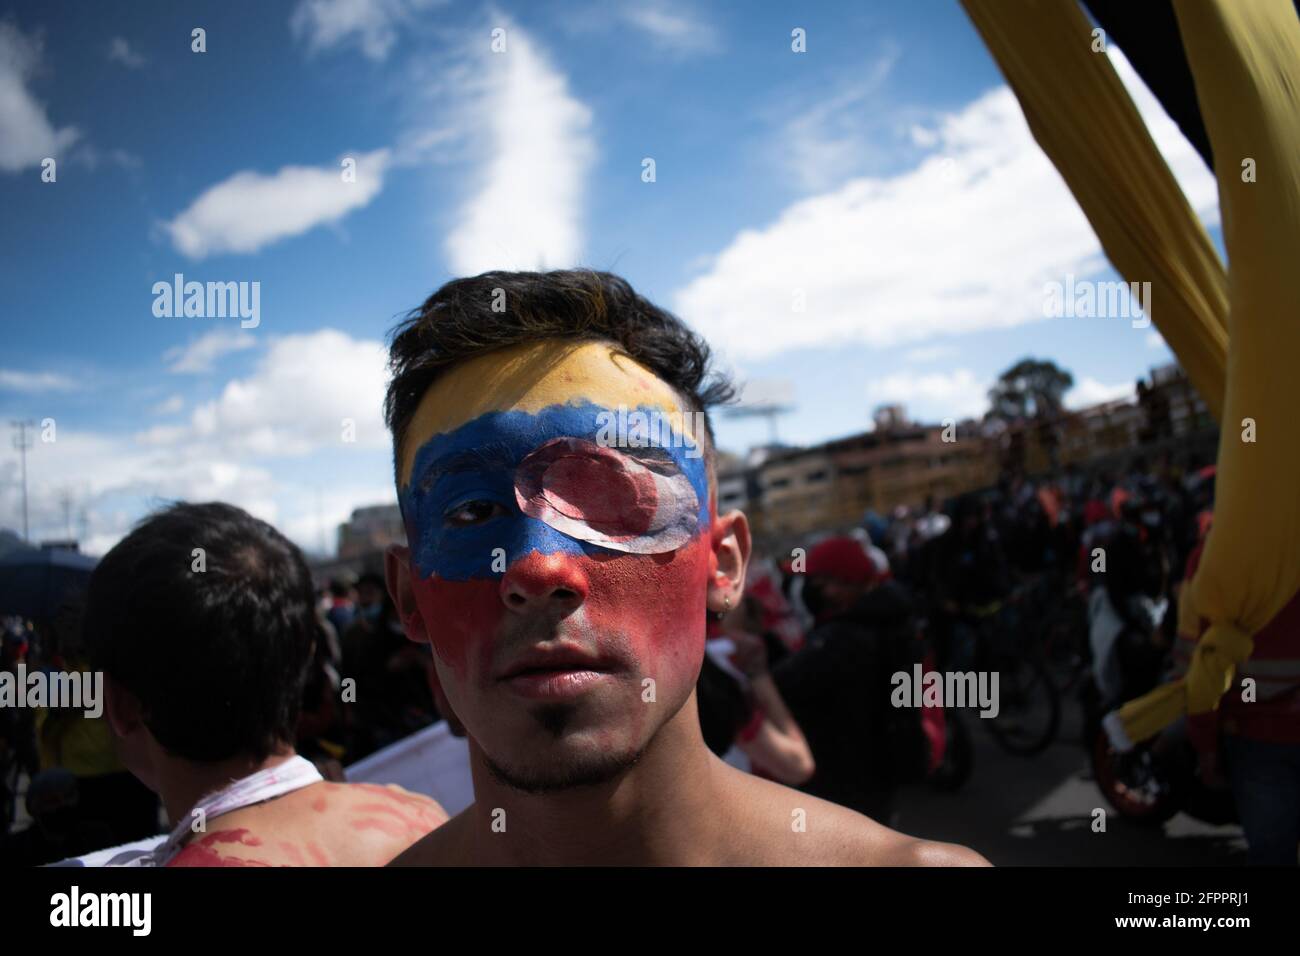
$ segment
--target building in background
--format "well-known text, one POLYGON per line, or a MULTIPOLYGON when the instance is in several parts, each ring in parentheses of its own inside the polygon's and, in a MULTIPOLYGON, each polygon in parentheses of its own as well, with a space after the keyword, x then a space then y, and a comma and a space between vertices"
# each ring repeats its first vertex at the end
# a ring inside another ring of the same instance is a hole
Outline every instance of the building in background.
POLYGON ((405 531, 398 505, 396 503, 363 507, 354 510, 349 521, 340 525, 338 531, 338 559, 345 560, 383 550, 392 544, 405 544, 405 531))
POLYGON ((869 510, 885 516, 899 506, 918 508, 932 500, 937 506, 958 495, 993 487, 1002 475, 1044 476, 1071 466, 1087 470, 1124 468, 1135 457, 1194 453, 1213 461, 1217 440, 1217 425, 1177 364, 1152 369, 1149 381, 1138 381, 1134 398, 1108 402, 1060 414, 1049 420, 948 422, 928 425, 910 421, 902 405, 882 405, 873 414, 874 429, 804 448, 781 447, 761 449, 744 459, 720 454, 718 465, 719 511, 734 507, 746 511, 759 549, 783 550, 818 533, 844 531, 859 525, 869 510))

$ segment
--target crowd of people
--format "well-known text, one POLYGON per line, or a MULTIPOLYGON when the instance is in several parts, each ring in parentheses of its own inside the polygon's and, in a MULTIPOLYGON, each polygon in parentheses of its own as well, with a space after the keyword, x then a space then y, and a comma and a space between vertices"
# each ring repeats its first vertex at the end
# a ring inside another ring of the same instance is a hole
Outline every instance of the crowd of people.
MULTIPOLYGON (((1214 470, 1198 462, 1165 461, 1149 468, 1140 459, 1122 475, 1075 471, 1032 482, 1016 476, 984 492, 880 515, 870 513, 850 533, 821 535, 791 554, 752 563, 743 599, 733 610, 708 621, 708 647, 697 685, 702 730, 710 749, 738 766, 888 822, 900 787, 933 772, 943 741, 929 714, 890 706, 890 676, 920 663, 941 670, 974 666, 972 615, 1032 588, 1078 617, 1064 663, 1089 675, 1086 733, 1096 732, 1101 714, 1139 694, 1185 663, 1190 649, 1179 645, 1178 596, 1212 525, 1214 470), (1096 636, 1113 621, 1109 640, 1096 636)), ((318 584, 293 744, 328 780, 342 781, 344 767, 441 719, 432 691, 430 646, 408 641, 383 577, 372 573, 318 584), (347 678, 366 692, 348 695, 347 678)), ((160 827, 158 796, 130 773, 111 741, 108 725, 73 712, 2 710, 6 822, 14 823, 18 780, 25 777, 28 826, 7 835, 1 847, 8 863, 45 863, 149 836, 160 827)), ((60 669, 90 662, 74 609, 70 608, 46 628, 11 619, 4 629, 2 666, 60 669)))
MULTIPOLYGON (((4 836, 0 859, 29 864, 69 860, 97 865, 316 865, 370 863, 987 864, 969 848, 910 837, 891 829, 900 788, 941 770, 953 726, 941 706, 898 706, 896 675, 1012 666, 1041 652, 1083 681, 1086 737, 1105 728, 1105 715, 1184 662, 1201 624, 1177 609, 1212 524, 1214 468, 1194 459, 1131 460, 1121 474, 1071 468, 1042 479, 1009 474, 997 487, 878 515, 757 560, 743 513, 718 514, 708 419, 686 448, 602 443, 599 423, 619 407, 706 408, 728 397, 701 339, 609 273, 491 273, 447 283, 394 333, 386 417, 394 438, 397 486, 409 540, 388 550, 384 574, 314 583, 300 551, 271 526, 228 504, 174 504, 144 519, 96 567, 83 602, 37 628, 9 623, 2 666, 95 671, 106 677, 104 720, 75 712, 0 710, 6 826, 22 779, 30 825, 4 836), (468 742, 475 801, 449 820, 435 800, 396 788, 344 783, 342 768, 441 719, 468 742), (492 306, 503 290, 512 310, 492 306)), ((1231 724, 1197 736, 1209 779, 1220 732, 1231 740, 1225 769, 1255 860, 1296 862, 1300 682, 1273 677, 1266 700, 1231 724)), ((1288 617, 1262 647, 1293 653, 1300 628, 1288 617)))
MULTIPOLYGON (((840 535, 821 535, 752 569, 744 613, 730 619, 732 632, 761 634, 792 733, 807 738, 809 771, 796 784, 880 819, 888 819, 898 787, 937 771, 945 739, 931 715, 885 706, 887 678, 923 662, 928 669, 965 671, 977 664, 980 624, 990 612, 1020 653, 1035 653, 1053 665, 1052 679, 1082 711, 1082 745, 1094 751, 1105 714, 1186 670, 1203 624, 1188 607, 1186 589, 1213 525, 1215 467, 1192 455, 1149 462, 1139 455, 1120 473, 1073 468, 1044 477, 1007 476, 997 486, 948 501, 865 516, 861 526, 840 535)), ((1229 718, 1209 729, 1181 723, 1156 744, 1168 748, 1172 738, 1196 751, 1198 780, 1221 793, 1245 826, 1252 861, 1295 863, 1299 791, 1294 778, 1273 775, 1267 788, 1259 783, 1300 739, 1300 681, 1275 678, 1262 703, 1229 692, 1220 711, 1229 718)), ((1264 634, 1274 655, 1293 653, 1300 638, 1300 613, 1294 600, 1264 634)), ((741 706, 733 723, 760 721, 752 712, 767 706, 756 694, 750 711, 741 706)), ((780 766, 755 755, 754 770, 786 779, 780 766)), ((714 642, 729 647, 736 635, 721 634, 714 642)))

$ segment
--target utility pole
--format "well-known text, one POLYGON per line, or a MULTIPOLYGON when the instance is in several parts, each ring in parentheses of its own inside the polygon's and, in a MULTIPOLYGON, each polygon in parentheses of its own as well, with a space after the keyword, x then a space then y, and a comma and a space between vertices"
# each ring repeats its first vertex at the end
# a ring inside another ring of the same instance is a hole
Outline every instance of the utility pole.
POLYGON ((28 428, 35 429, 37 425, 33 422, 19 421, 11 421, 11 425, 17 430, 17 434, 13 436, 13 445, 20 453, 23 503, 23 540, 29 542, 27 473, 26 464, 27 450, 33 446, 34 438, 27 433, 28 428))
POLYGON ((65 521, 66 535, 68 541, 74 540, 73 536, 72 527, 71 514, 73 502, 73 493, 71 489, 65 487, 60 492, 59 498, 63 509, 65 521))

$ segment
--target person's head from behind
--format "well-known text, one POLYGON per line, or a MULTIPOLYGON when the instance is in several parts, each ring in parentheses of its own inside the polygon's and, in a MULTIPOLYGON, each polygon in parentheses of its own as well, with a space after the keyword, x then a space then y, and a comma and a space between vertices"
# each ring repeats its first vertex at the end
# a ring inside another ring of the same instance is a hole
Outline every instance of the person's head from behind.
POLYGON ((366 573, 359 578, 356 589, 358 606, 364 616, 373 619, 378 618, 382 611, 386 596, 385 581, 383 576, 373 573, 366 573))
POLYGON ((255 764, 292 748, 306 671, 316 634, 313 585, 300 550, 268 524, 229 504, 174 504, 146 518, 105 556, 91 576, 84 619, 84 636, 93 666, 106 674, 108 712, 125 763, 146 784, 157 789, 156 765, 164 756, 203 765, 236 761, 255 764))
POLYGON ((453 710, 499 780, 523 789, 543 791, 608 781, 633 764, 659 731, 690 698, 703 659, 707 610, 721 611, 740 602, 750 537, 742 514, 716 515, 708 408, 730 397, 730 386, 710 371, 708 347, 678 320, 635 293, 625 281, 608 273, 490 273, 445 284, 394 332, 386 416, 393 435, 397 484, 409 546, 389 551, 388 581, 408 636, 433 644, 440 708, 453 710))

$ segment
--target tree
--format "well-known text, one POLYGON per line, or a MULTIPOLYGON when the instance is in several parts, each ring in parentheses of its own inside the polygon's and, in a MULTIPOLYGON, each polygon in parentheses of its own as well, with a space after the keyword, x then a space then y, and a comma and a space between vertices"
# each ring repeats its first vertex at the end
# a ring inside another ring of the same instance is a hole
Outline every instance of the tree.
POLYGON ((1061 412, 1064 394, 1073 386, 1073 375, 1049 360, 1042 360, 1026 357, 1002 373, 989 392, 990 406, 986 419, 998 419, 1010 423, 1030 419, 1045 421, 1053 419, 1061 412))

